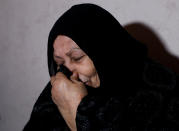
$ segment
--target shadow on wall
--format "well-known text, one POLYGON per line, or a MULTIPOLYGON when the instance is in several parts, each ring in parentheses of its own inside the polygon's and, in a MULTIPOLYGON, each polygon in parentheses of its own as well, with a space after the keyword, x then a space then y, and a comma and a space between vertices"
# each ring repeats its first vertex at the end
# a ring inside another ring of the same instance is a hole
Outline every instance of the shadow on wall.
POLYGON ((124 28, 135 38, 146 45, 148 49, 148 56, 154 60, 155 60, 160 63, 166 66, 170 69, 178 74, 179 74, 179 59, 175 56, 174 56, 168 52, 164 45, 166 44, 162 43, 160 39, 154 31, 152 31, 152 29, 146 25, 141 23, 133 23, 131 24, 125 25, 124 28))

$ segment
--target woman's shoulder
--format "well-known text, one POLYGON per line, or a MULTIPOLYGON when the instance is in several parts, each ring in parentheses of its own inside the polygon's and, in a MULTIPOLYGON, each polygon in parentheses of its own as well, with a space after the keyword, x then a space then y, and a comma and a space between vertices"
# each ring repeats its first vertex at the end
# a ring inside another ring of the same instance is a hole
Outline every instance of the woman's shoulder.
POLYGON ((126 113, 129 118, 128 120, 132 123, 142 123, 145 125, 157 126, 164 127, 175 127, 175 126, 179 127, 179 108, 177 108, 179 105, 179 91, 178 86, 179 78, 178 74, 177 74, 167 67, 160 63, 156 61, 149 58, 145 62, 144 66, 143 77, 143 86, 138 90, 137 91, 133 96, 129 97, 128 102, 127 112, 126 113))
POLYGON ((153 87, 157 90, 164 91, 170 91, 175 89, 173 88, 177 88, 177 82, 179 79, 179 75, 174 72, 170 69, 164 65, 152 59, 148 58, 145 62, 144 66, 143 77, 144 82, 152 87, 153 87))

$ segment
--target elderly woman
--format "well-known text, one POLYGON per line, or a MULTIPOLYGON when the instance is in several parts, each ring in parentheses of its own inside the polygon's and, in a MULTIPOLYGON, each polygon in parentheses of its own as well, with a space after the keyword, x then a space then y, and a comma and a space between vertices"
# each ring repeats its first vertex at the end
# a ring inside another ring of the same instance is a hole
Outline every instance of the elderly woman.
POLYGON ((179 105, 178 76, 173 72, 164 66, 154 61, 147 56, 147 49, 143 44, 131 37, 115 18, 108 12, 104 9, 96 5, 87 3, 73 6, 58 19, 50 31, 48 42, 48 66, 51 79, 43 91, 34 105, 30 119, 24 128, 24 131, 32 131, 36 130, 49 131, 108 131, 118 131, 124 129, 125 124, 125 130, 134 130, 139 131, 138 127, 143 130, 151 129, 154 130, 161 130, 170 129, 177 130, 179 127, 179 105))

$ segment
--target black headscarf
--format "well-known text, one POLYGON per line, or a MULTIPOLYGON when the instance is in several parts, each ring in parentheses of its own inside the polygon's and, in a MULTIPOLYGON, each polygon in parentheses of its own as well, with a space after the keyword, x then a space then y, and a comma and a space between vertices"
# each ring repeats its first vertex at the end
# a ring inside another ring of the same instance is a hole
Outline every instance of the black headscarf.
POLYGON ((123 85, 131 84, 137 80, 137 79, 141 79, 141 72, 143 68, 144 61, 147 55, 147 48, 142 44, 131 37, 128 33, 112 15, 107 11, 101 7, 97 5, 91 4, 85 3, 87 4, 82 4, 74 5, 61 16, 56 22, 50 32, 48 42, 48 64, 49 72, 50 76, 55 75, 57 71, 57 66, 53 58, 53 45, 54 41, 58 35, 64 35, 70 37, 93 61, 100 78, 101 83, 99 88, 103 88, 112 90, 112 88, 121 88, 120 92, 121 91, 128 90, 127 88, 117 87, 113 87, 119 85, 117 84, 123 85))
MULTIPOLYGON (((53 45, 54 41, 58 35, 64 35, 69 37, 76 42, 79 46, 93 61, 99 75, 101 83, 100 88, 94 88, 87 86, 88 91, 88 95, 82 99, 78 107, 76 119, 78 130, 99 130, 103 128, 106 130, 108 129, 121 130, 120 128, 124 125, 128 124, 128 127, 139 127, 143 126, 150 127, 148 126, 154 127, 158 126, 162 127, 166 126, 173 127, 179 124, 178 116, 179 112, 178 107, 179 100, 178 95, 179 89, 177 89, 179 77, 176 78, 175 74, 163 66, 153 61, 147 57, 147 48, 141 43, 132 38, 114 17, 104 9, 94 4, 81 4, 73 6, 60 17, 56 22, 50 32, 48 42, 48 67, 50 76, 57 74, 57 66, 53 58, 53 45), (108 97, 109 93, 113 97, 108 97)), ((49 80, 49 82, 39 97, 35 104, 29 121, 23 130, 25 131, 39 130, 70 131, 59 111, 51 98, 51 89, 52 87, 49 80)), ((64 65, 61 71, 69 76, 68 70, 64 65)), ((139 130, 136 128, 130 128, 133 130, 139 130)))

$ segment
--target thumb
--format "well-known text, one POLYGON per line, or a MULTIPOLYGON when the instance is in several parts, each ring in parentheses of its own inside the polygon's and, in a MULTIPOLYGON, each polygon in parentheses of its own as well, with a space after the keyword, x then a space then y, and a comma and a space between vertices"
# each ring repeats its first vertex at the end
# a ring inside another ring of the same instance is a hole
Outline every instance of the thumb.
POLYGON ((76 82, 74 83, 79 82, 78 80, 78 76, 77 72, 74 72, 70 77, 70 80, 71 78, 72 82, 76 82))

